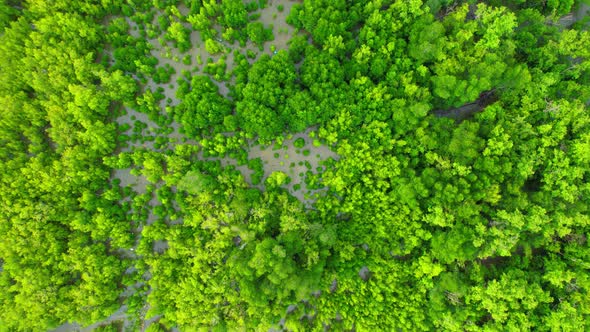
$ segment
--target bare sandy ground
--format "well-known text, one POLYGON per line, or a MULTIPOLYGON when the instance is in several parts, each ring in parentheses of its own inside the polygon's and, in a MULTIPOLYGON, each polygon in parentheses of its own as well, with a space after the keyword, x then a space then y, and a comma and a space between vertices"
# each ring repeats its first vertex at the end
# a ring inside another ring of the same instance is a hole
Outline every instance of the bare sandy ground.
MULTIPOLYGON (((326 170, 322 165, 323 162, 331 158, 337 160, 339 156, 326 145, 313 146, 313 139, 308 136, 316 128, 309 128, 304 132, 295 134, 289 139, 285 139, 279 149, 274 149, 273 145, 265 147, 258 145, 250 145, 249 158, 252 159, 261 158, 264 168, 264 175, 262 184, 255 187, 264 190, 263 181, 273 172, 282 172, 288 175, 292 179, 289 184, 284 186, 293 196, 297 198, 309 207, 315 201, 314 195, 320 192, 316 190, 308 190, 306 183, 304 181, 307 171, 317 174, 319 169, 326 170), (296 148, 293 143, 299 138, 305 139, 305 145, 302 149, 296 148), (309 150, 309 155, 306 157, 302 151, 309 150), (295 186, 302 187, 296 191, 295 186)), ((241 166, 237 167, 242 173, 246 181, 251 184, 251 179, 252 171, 248 170, 246 166, 241 166)), ((221 162, 231 163, 232 159, 221 162)))

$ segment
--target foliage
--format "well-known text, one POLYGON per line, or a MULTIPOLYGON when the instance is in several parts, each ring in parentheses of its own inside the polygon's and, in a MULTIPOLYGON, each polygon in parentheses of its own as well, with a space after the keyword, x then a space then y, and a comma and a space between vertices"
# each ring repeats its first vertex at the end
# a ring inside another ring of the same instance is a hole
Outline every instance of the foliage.
POLYGON ((94 60, 104 41, 100 22, 106 11, 113 8, 88 3, 83 6, 67 1, 56 1, 54 6, 47 6, 42 2, 32 1, 6 29, 0 38, 1 60, 0 98, 5 109, 2 113, 0 133, 1 182, 0 235, 3 239, 0 245, 0 324, 3 330, 47 330, 68 320, 88 324, 107 317, 119 307, 124 273, 130 263, 116 254, 117 250, 131 247, 133 238, 125 209, 119 204, 121 194, 117 185, 109 183, 109 168, 102 163, 103 158, 112 154, 116 146, 116 127, 110 120, 110 103, 127 103, 133 100, 137 85, 114 68, 110 72, 94 60))
MULTIPOLYGON (((287 19, 297 30, 285 49, 265 55, 264 42, 272 39, 272 27, 255 20, 267 1, 205 0, 102 1, 30 0, 22 6, 14 1, 0 1, 0 104, 0 238, 0 331, 47 330, 73 320, 85 326, 103 320, 125 304, 136 329, 153 316, 149 330, 306 330, 446 331, 555 330, 582 331, 590 329, 590 248, 590 112, 590 34, 579 23, 563 27, 559 17, 582 5, 575 1, 306 0, 294 5, 287 19), (167 52, 169 40, 181 53, 192 49, 190 35, 198 30, 205 50, 216 57, 198 68, 203 75, 185 70, 178 77, 170 63, 159 67, 151 45, 157 36, 167 52), (292 149, 303 149, 300 174, 273 168, 272 150, 252 159, 251 148, 260 143, 280 145, 297 133, 292 149), (261 55, 228 51, 237 40, 244 47, 248 39, 261 49, 261 55), (175 100, 160 86, 174 78, 177 87, 175 100), (334 159, 315 154, 325 148, 338 153, 334 159), (302 202, 288 192, 307 187, 302 202)), ((102 324, 105 330, 120 328, 118 324, 102 324)))
POLYGON ((231 114, 231 103, 218 93, 218 88, 208 76, 193 76, 191 83, 191 90, 182 97, 182 102, 174 109, 174 117, 177 122, 181 124, 182 130, 188 137, 195 138, 200 134, 210 132, 216 133, 224 131, 224 125, 225 117, 231 114))
POLYGON ((252 67, 248 73, 248 80, 241 92, 241 100, 236 102, 236 114, 239 118, 241 128, 248 134, 252 136, 258 135, 261 139, 271 139, 281 134, 287 126, 286 122, 290 117, 285 103, 288 97, 294 94, 297 89, 295 69, 286 52, 282 51, 272 57, 264 54, 252 67))

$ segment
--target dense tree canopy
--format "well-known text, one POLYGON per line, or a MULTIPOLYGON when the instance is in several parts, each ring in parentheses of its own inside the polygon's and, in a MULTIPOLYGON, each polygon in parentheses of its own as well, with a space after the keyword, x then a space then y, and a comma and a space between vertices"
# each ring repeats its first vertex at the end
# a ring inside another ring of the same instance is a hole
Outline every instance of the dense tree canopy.
POLYGON ((95 1, 75 0, 0 0, 0 223, 0 331, 43 331, 71 321, 84 326, 103 321, 124 306, 125 322, 105 322, 100 330, 165 330, 267 330, 492 331, 501 330, 582 331, 590 329, 590 39, 585 1, 315 0, 275 4, 264 1, 212 0, 95 1), (269 18, 282 12, 288 3, 289 42, 284 41, 286 25, 276 29, 269 18))

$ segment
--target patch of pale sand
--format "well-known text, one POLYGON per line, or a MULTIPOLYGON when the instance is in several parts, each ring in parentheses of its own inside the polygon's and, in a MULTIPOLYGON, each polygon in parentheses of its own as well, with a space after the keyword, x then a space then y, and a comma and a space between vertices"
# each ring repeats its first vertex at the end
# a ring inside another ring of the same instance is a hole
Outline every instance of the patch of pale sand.
POLYGON ((140 194, 145 193, 147 184, 150 184, 144 176, 136 176, 131 173, 131 168, 125 169, 117 169, 114 171, 113 178, 121 180, 120 187, 124 187, 129 186, 136 192, 140 194))
POLYGON ((265 44, 275 45, 277 50, 287 50, 288 46, 287 43, 294 32, 294 28, 286 23, 286 19, 290 12, 293 6, 301 1, 284 1, 269 0, 267 6, 267 7, 260 12, 261 16, 258 20, 266 26, 272 23, 273 27, 274 40, 265 44), (281 13, 278 10, 278 5, 283 5, 284 9, 281 13))
MULTIPOLYGON (((124 134, 131 136, 135 125, 135 121, 139 121, 146 124, 147 128, 144 129, 143 133, 147 135, 156 135, 156 131, 159 127, 157 124, 150 120, 147 114, 138 112, 131 108, 125 108, 125 114, 119 116, 116 120, 119 125, 123 125, 126 124, 130 126, 130 129, 124 134)), ((151 150, 155 149, 154 148, 154 141, 146 141, 144 142, 128 142, 126 147, 121 147, 121 152, 131 152, 133 148, 143 148, 151 150)))
MULTIPOLYGON (((123 305, 114 313, 110 316, 104 320, 93 324, 86 327, 83 327, 76 323, 66 323, 50 331, 53 332, 87 332, 96 331, 99 327, 105 326, 114 322, 119 321, 123 323, 123 327, 122 331, 127 331, 131 328, 130 324, 132 323, 128 320, 127 313, 127 306, 123 305)), ((156 316, 146 319, 141 322, 141 331, 146 331, 149 326, 156 323, 161 319, 162 315, 156 315, 156 316)), ((176 327, 169 330, 172 332, 177 332, 179 331, 176 327)), ((147 307, 142 310, 147 312, 147 307)))
POLYGON ((576 12, 575 13, 575 17, 576 21, 579 21, 583 19, 587 18, 590 13, 590 4, 582 3, 580 3, 578 8, 576 12))
MULTIPOLYGON (((149 207, 150 207, 147 221, 146 220, 147 225, 151 225, 152 224, 157 220, 157 216, 153 213, 153 209, 156 205, 160 205, 158 200, 155 194, 152 194, 152 198, 151 199, 148 203, 149 207)), ((161 187, 161 185, 156 186, 159 187, 161 187)))
POLYGON ((52 332, 88 332, 97 330, 100 326, 105 326, 114 322, 119 321, 123 322, 123 331, 129 324, 129 320, 128 322, 126 313, 127 309, 127 306, 123 305, 115 312, 107 318, 99 322, 90 325, 86 327, 83 327, 76 323, 66 323, 61 325, 54 329, 50 330, 52 332))
MULTIPOLYGON (((172 133, 167 136, 175 141, 173 142, 175 143, 183 143, 183 139, 185 141, 189 141, 187 137, 179 132, 180 126, 178 123, 173 121, 170 126, 174 129, 172 133)), ((192 140, 189 140, 195 144, 197 143, 192 140)))
MULTIPOLYGON (((274 46, 276 51, 288 49, 288 42, 295 31, 294 28, 286 23, 286 19, 293 5, 299 2, 297 1, 276 1, 272 0, 268 2, 267 7, 256 12, 260 14, 258 21, 264 24, 265 28, 272 24, 273 28, 274 41, 265 42, 263 46, 263 51, 260 51, 259 47, 250 41, 247 42, 245 47, 240 47, 236 41, 233 45, 231 45, 224 41, 224 45, 233 49, 237 49, 244 54, 249 50, 254 52, 258 55, 253 59, 248 58, 249 63, 252 64, 263 54, 274 55, 271 50, 271 46, 274 46), (284 7, 284 10, 280 13, 277 8, 281 3, 284 7)), ((231 54, 227 60, 228 70, 233 70, 235 64, 233 54, 231 54)))
MULTIPOLYGON (((137 194, 142 194, 146 193, 147 185, 151 183, 142 175, 136 176, 131 173, 131 168, 125 169, 116 169, 111 178, 120 180, 120 187, 124 187, 128 186, 132 188, 137 194)), ((153 195, 148 203, 149 207, 148 216, 147 220, 144 221, 149 225, 155 222, 157 218, 153 213, 153 207, 159 203, 155 194, 151 194, 153 195)), ((138 228, 134 232, 141 232, 142 227, 141 223, 138 228)))
POLYGON ((307 171, 318 174, 318 167, 322 167, 322 171, 326 169, 320 163, 331 158, 336 160, 340 157, 326 145, 315 146, 312 144, 313 139, 309 137, 309 133, 315 128, 310 128, 304 132, 296 134, 290 139, 283 140, 282 149, 273 150, 273 146, 266 147, 266 149, 262 149, 260 145, 251 147, 249 155, 249 159, 261 158, 263 162, 265 174, 263 181, 273 172, 282 172, 286 174, 291 178, 291 182, 284 186, 292 195, 309 206, 316 200, 312 196, 318 191, 308 189, 307 184, 304 182, 307 171), (305 139, 305 146, 301 149, 294 147, 294 141, 299 138, 305 139), (309 150, 310 152, 308 156, 303 155, 303 150, 309 150), (294 186, 298 184, 301 186, 299 190, 294 190, 294 186), (304 163, 307 162, 312 166, 309 170, 304 163), (274 157, 278 152, 278 158, 274 157))
POLYGON ((153 244, 153 251, 157 253, 161 253, 165 252, 168 248, 169 247, 168 242, 169 241, 163 240, 155 240, 153 244))
POLYGON ((561 17, 557 21, 558 25, 564 28, 570 28, 574 24, 579 21, 588 17, 588 13, 590 12, 590 5, 582 3, 578 5, 578 8, 570 13, 561 17))
MULTIPOLYGON (((158 59, 158 67, 163 67, 167 65, 171 66, 176 71, 171 75, 169 83, 157 84, 150 79, 145 87, 149 87, 153 92, 159 87, 164 89, 165 100, 162 100, 164 106, 168 98, 172 100, 171 106, 177 105, 180 102, 176 96, 177 84, 177 79, 181 76, 183 71, 188 71, 195 75, 201 74, 206 62, 207 58, 212 58, 215 63, 222 55, 211 56, 205 51, 204 43, 200 42, 201 39, 199 31, 192 31, 190 36, 192 48, 185 53, 181 53, 172 47, 171 43, 168 43, 170 52, 168 53, 166 48, 160 44, 157 38, 151 39, 147 39, 153 48, 151 51, 151 55, 158 59), (187 55, 191 56, 191 65, 183 64, 182 58, 187 55), (198 56, 203 62, 200 66, 197 61, 198 56), (193 72, 194 68, 198 68, 198 72, 193 72), (178 61, 173 60, 176 57, 178 61)), ((190 24, 184 23, 185 27, 190 28, 190 24)))
POLYGON ((130 322, 127 319, 127 315, 126 313, 127 309, 127 305, 123 305, 114 313, 106 319, 100 322, 91 325, 84 328, 79 331, 84 332, 89 332, 94 331, 100 327, 111 323, 117 321, 123 322, 123 330, 125 330, 125 327, 129 325, 130 322))
POLYGON ((157 126, 154 122, 150 120, 147 114, 138 112, 132 109, 128 108, 124 109, 126 110, 125 114, 120 115, 117 119, 117 121, 120 125, 127 124, 131 126, 133 126, 135 121, 138 120, 147 124, 148 124, 148 128, 156 128, 157 126))
MULTIPOLYGON (((262 146, 253 144, 253 141, 249 146, 249 159, 253 159, 260 158, 263 163, 264 175, 260 184, 253 186, 264 191, 264 184, 269 175, 274 172, 282 172, 286 174, 291 178, 291 182, 283 186, 292 195, 309 207, 315 202, 314 194, 324 191, 326 189, 314 190, 309 189, 304 181, 307 172, 318 173, 317 167, 322 167, 322 171, 326 169, 320 164, 329 159, 339 160, 339 156, 326 145, 314 146, 313 139, 309 137, 310 133, 318 128, 310 127, 306 131, 295 134, 289 139, 284 139, 280 148, 281 149, 273 150, 274 144, 263 148, 262 146), (296 148, 293 143, 299 138, 305 139, 305 146, 302 148, 296 148), (309 156, 304 156, 303 150, 309 150, 309 156), (295 185, 299 185, 301 189, 295 190, 295 185), (305 164, 307 161, 311 167, 308 169, 305 164)), ((220 158, 209 157, 204 159, 209 160, 220 160, 222 166, 227 166, 232 165, 241 172, 245 181, 252 186, 252 177, 253 171, 248 169, 247 165, 242 165, 238 166, 236 160, 228 157, 220 158)))
POLYGON ((79 324, 75 323, 65 323, 49 331, 52 332, 77 332, 81 331, 81 328, 79 324))

